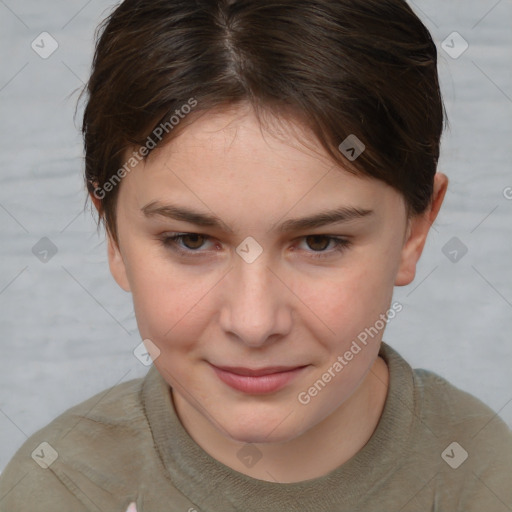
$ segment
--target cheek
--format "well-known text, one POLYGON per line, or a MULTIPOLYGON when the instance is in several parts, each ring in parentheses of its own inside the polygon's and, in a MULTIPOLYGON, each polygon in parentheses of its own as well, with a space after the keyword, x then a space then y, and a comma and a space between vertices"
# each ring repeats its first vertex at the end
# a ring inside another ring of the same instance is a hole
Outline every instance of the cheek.
POLYGON ((301 308, 309 315, 308 311, 314 313, 310 326, 318 325, 317 335, 319 339, 328 339, 337 344, 350 344, 351 340, 367 327, 374 324, 379 315, 387 311, 392 297, 393 289, 393 267, 386 258, 358 257, 357 262, 340 269, 329 271, 328 275, 303 279, 297 278, 294 289, 296 294, 308 308, 301 308))
POLYGON ((134 250, 128 271, 131 287, 135 312, 140 333, 142 337, 166 342, 172 339, 187 341, 194 338, 194 331, 200 332, 202 326, 201 317, 204 297, 208 290, 213 287, 216 280, 208 273, 199 276, 199 266, 195 271, 180 265, 173 264, 163 255, 159 254, 152 257, 146 252, 144 259, 134 250), (185 330, 188 336, 182 336, 185 330))

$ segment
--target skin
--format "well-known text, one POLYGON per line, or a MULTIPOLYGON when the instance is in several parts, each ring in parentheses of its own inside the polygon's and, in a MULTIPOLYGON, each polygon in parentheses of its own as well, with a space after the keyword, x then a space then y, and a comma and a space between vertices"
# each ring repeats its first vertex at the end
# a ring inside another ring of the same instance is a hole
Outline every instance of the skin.
POLYGON ((447 177, 436 173, 432 206, 422 215, 407 219, 402 195, 376 179, 358 177, 335 165, 312 137, 306 148, 307 131, 292 123, 285 138, 262 129, 250 108, 241 108, 207 113, 186 127, 177 137, 159 148, 121 180, 117 208, 118 244, 109 237, 109 265, 116 282, 132 295, 141 338, 151 340, 161 352, 153 362, 168 384, 179 418, 191 437, 210 455, 235 470, 263 481, 294 482, 323 476, 355 455, 367 442, 377 426, 386 398, 389 378, 387 365, 378 355, 383 329, 365 347, 306 405, 298 401, 299 392, 307 391, 350 346, 353 340, 390 308, 394 287, 411 283, 430 227, 435 220, 447 189, 447 177), (256 368, 279 365, 308 367, 281 390, 261 396, 234 390, 219 379, 210 364, 256 368), (374 211, 371 215, 343 223, 280 234, 275 226, 288 219, 299 218, 340 206, 350 206, 374 211), (185 206, 220 218, 221 228, 200 226, 159 215, 145 215, 140 209, 155 202, 185 206), (264 250, 254 262, 246 263, 235 250, 248 235, 254 238, 264 250), (181 255, 163 242, 164 237, 183 232, 206 235, 175 242, 189 254, 181 255), (262 456, 253 467, 247 467, 236 453, 249 442, 262 456), (352 244, 339 252, 326 236, 347 238, 352 244), (306 137, 301 143, 295 135, 300 132, 306 137))

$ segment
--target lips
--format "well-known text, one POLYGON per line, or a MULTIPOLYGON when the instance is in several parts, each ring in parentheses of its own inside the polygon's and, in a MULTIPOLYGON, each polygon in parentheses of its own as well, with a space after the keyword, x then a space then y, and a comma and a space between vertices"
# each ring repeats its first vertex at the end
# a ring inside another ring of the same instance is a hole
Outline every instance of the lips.
POLYGON ((284 387, 299 375, 308 366, 277 366, 253 369, 242 367, 219 367, 210 365, 219 379, 225 384, 233 389, 249 394, 262 394, 275 392, 284 387))
POLYGON ((291 371, 295 370, 303 366, 279 366, 269 367, 258 369, 252 369, 241 367, 234 367, 216 366, 218 369, 238 375, 245 376, 251 376, 256 377, 291 371))

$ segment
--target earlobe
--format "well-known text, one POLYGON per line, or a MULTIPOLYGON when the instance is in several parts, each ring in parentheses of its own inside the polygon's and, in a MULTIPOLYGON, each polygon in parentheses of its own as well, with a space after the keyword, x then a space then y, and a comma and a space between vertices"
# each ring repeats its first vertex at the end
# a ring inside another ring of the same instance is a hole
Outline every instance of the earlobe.
POLYGON ((396 286, 404 286, 410 284, 413 280, 415 276, 417 263, 421 255, 431 226, 434 222, 440 209, 445 196, 448 184, 448 179, 444 174, 436 173, 434 180, 434 188, 432 202, 428 209, 423 213, 409 219, 407 231, 404 244, 402 248, 400 265, 396 276, 395 283, 396 286))
POLYGON ((130 291, 130 287, 125 264, 117 242, 113 240, 109 233, 107 236, 109 266, 112 275, 119 286, 124 290, 128 292, 130 291))

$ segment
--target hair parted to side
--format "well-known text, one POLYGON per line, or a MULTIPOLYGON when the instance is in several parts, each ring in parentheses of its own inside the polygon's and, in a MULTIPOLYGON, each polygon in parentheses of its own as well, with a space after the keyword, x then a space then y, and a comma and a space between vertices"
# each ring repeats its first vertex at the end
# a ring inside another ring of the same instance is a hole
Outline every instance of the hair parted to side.
POLYGON ((349 171, 381 180, 402 193, 410 215, 423 213, 430 204, 445 117, 437 70, 437 50, 428 30, 404 0, 124 0, 100 26, 90 78, 83 92, 87 94, 82 128, 85 150, 85 178, 89 193, 95 195, 99 216, 116 242, 116 200, 120 188, 111 179, 120 179, 126 151, 133 148, 146 148, 139 153, 145 159, 152 148, 148 143, 159 126, 166 127, 164 136, 154 142, 169 140, 202 112, 231 107, 243 102, 250 103, 260 120, 263 114, 292 118, 304 124, 333 159, 349 171), (352 163, 338 150, 339 144, 352 133, 366 145, 365 151, 352 163), (173 130, 168 120, 179 115, 182 120, 173 130), (186 115, 185 106, 194 100, 194 110, 186 115))

